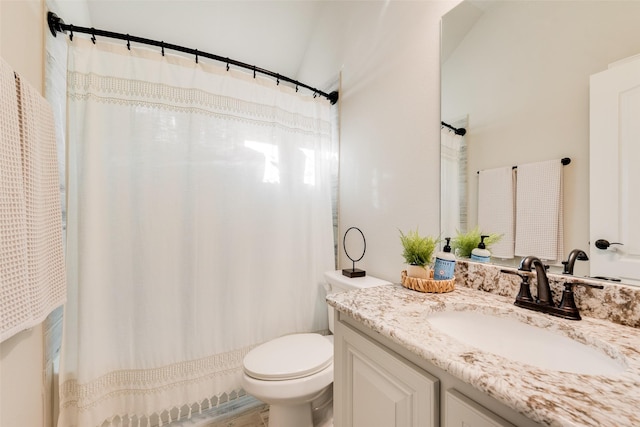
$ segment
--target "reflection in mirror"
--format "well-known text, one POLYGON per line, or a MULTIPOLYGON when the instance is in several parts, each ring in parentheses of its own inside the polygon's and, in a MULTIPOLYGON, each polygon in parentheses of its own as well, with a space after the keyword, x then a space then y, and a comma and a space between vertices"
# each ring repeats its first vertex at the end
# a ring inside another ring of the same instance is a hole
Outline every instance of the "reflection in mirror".
MULTIPOLYGON (((573 248, 589 251, 589 76, 607 69, 608 64, 640 53, 640 26, 636 23, 640 12, 640 1, 479 1, 465 0, 442 18, 441 89, 442 121, 454 127, 466 127, 466 135, 455 140, 450 129, 443 127, 442 140, 441 236, 455 235, 455 230, 471 229, 477 225, 478 209, 478 171, 571 157, 571 164, 563 168, 564 246, 564 260, 573 248)), ((575 264, 575 276, 589 275, 589 261, 583 261, 575 264)), ((502 260, 492 257, 492 262, 516 266, 520 258, 502 260)), ((562 267, 558 259, 554 270, 561 273, 562 267)))

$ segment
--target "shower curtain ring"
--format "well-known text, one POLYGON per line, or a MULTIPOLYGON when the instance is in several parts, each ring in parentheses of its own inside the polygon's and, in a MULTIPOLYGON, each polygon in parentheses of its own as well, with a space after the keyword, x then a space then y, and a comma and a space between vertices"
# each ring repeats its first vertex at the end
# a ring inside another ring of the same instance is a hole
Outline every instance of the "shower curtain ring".
POLYGON ((253 69, 253 77, 255 80, 256 76, 256 67, 254 64, 253 69))
POLYGON ((95 30, 92 26, 91 30, 91 34, 92 34, 91 40, 95 46, 96 40, 95 34, 95 30))
POLYGON ((69 37, 70 41, 73 41, 73 25, 70 25, 69 29, 70 33, 69 37))
POLYGON ((130 38, 129 34, 125 35, 127 36, 127 48, 130 52, 131 49, 130 46, 130 38))
POLYGON ((195 53, 195 61, 197 65, 199 61, 198 58, 198 51, 196 48, 195 53))
POLYGON ((164 45, 164 41, 161 41, 161 52, 163 57, 165 56, 164 45))
POLYGON ((227 59, 226 64, 226 71, 229 71, 230 68, 229 59, 227 56, 226 61, 227 59))
POLYGON ((279 85, 280 83, 280 76, 281 75, 277 74, 277 80, 276 84, 279 85))

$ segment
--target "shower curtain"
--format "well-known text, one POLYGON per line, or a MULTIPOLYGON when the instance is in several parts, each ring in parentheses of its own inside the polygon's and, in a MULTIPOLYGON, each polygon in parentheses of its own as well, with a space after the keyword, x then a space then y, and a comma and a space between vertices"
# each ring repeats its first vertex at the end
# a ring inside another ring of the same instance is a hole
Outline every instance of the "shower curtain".
POLYGON ((328 101, 299 93, 273 81, 181 57, 161 55, 158 51, 76 39, 70 42, 68 72, 68 202, 67 262, 69 286, 61 362, 61 412, 58 427, 116 425, 161 425, 238 394, 243 357, 253 346, 283 334, 327 330, 322 272, 334 269, 331 187, 332 162, 336 161, 328 101))
MULTIPOLYGON (((443 237, 455 237, 458 231, 465 232, 467 227, 467 169, 466 145, 463 137, 446 128, 441 128, 441 231, 443 237)), ((463 125, 455 124, 460 127, 466 127, 463 125)))

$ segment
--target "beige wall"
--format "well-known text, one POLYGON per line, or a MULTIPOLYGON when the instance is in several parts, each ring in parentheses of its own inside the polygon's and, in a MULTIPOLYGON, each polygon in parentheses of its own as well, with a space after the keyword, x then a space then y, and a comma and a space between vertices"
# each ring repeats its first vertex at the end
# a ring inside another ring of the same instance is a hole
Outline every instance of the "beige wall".
MULTIPOLYGON (((42 325, 18 334, 0 344, 0 427, 36 427, 44 425, 43 342, 42 325)), ((42 92, 43 88, 43 64, 44 16, 43 2, 39 0, 0 0, 0 56, 6 61, 27 81, 42 92)))
POLYGON ((26 80, 42 92, 44 79, 44 60, 43 62, 45 21, 44 12, 44 2, 40 0, 0 0, 0 55, 26 80))

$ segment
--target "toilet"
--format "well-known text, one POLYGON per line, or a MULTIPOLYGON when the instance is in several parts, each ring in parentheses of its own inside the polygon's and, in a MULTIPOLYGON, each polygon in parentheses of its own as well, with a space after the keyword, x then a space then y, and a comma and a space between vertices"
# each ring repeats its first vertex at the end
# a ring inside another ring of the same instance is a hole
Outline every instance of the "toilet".
MULTIPOLYGON (((327 405, 332 402, 333 364, 333 335, 325 336, 315 333, 299 333, 280 337, 255 347, 244 357, 243 368, 242 385, 246 393, 270 405, 269 422, 270 427, 313 427, 312 407, 327 405)), ((390 284, 392 283, 369 276, 354 278, 343 276, 341 270, 325 272, 327 294, 390 284)), ((329 329, 333 334, 334 322, 334 309, 328 305, 329 329)))

